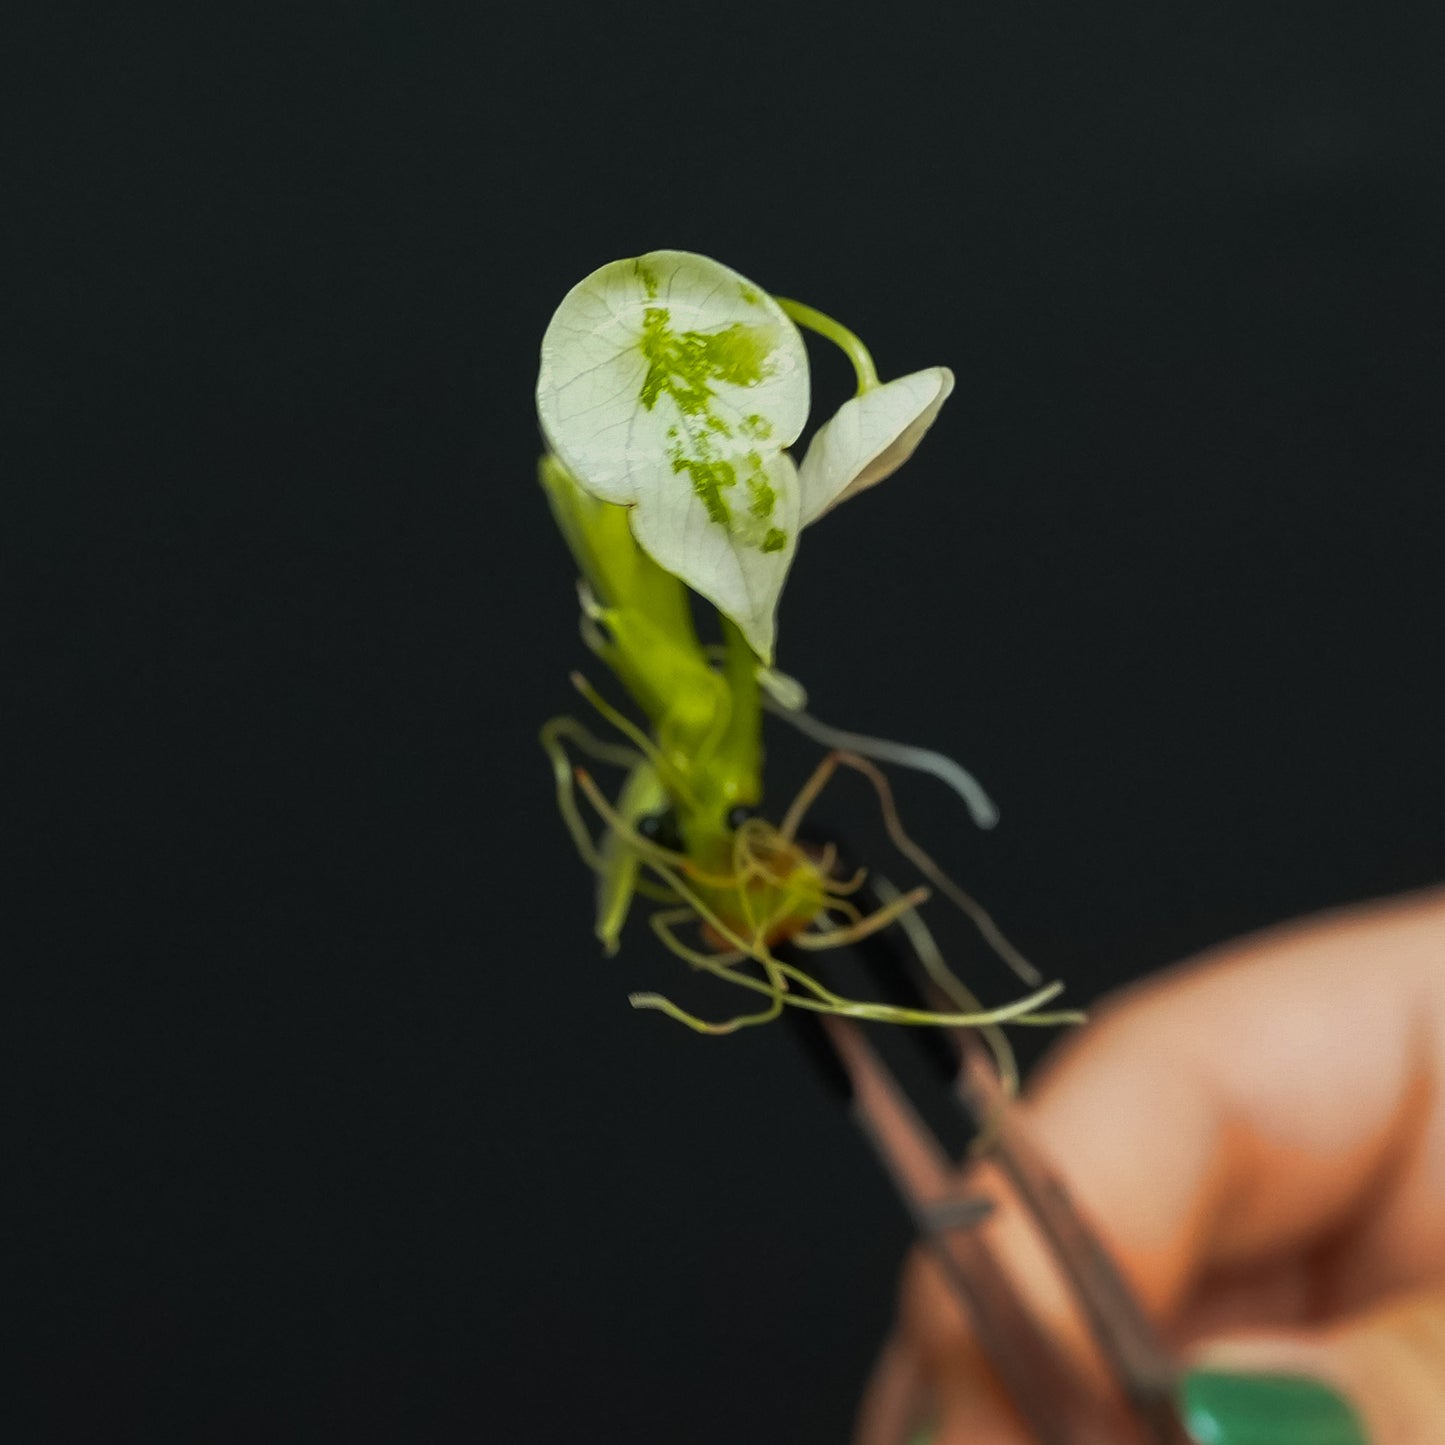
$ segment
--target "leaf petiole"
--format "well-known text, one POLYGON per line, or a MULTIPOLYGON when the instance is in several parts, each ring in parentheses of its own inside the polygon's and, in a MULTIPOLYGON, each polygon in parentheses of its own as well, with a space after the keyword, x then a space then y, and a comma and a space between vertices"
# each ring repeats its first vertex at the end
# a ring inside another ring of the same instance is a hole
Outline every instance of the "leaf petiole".
POLYGON ((855 371, 858 382, 858 396, 880 385, 879 377, 870 352, 858 336, 828 315, 814 308, 790 299, 774 296, 778 306, 797 324, 822 336, 836 345, 846 354, 855 371))

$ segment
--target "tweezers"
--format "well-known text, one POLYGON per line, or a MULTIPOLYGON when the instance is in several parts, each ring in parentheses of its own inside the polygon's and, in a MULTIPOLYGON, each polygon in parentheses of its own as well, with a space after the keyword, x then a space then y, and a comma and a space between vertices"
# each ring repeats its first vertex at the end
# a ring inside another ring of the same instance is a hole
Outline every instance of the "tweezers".
MULTIPOLYGON (((828 1087, 846 1106, 900 1196, 917 1231, 967 1315, 981 1347, 1039 1445, 1193 1445, 1174 1403, 1178 1368, 1091 1225, 1074 1206, 1062 1182, 1006 1094, 993 1060, 975 1032, 959 1028, 910 1033, 921 1042, 933 1035, 927 1051, 945 1087, 947 1107, 962 1111, 1059 1273, 1103 1366, 1103 1384, 1028 1309, 982 1225, 1000 1201, 964 1187, 958 1167, 857 1022, 789 1009, 801 1045, 828 1087)), ((853 946, 867 970, 895 997, 941 1003, 911 950, 894 946, 894 926, 853 946)))

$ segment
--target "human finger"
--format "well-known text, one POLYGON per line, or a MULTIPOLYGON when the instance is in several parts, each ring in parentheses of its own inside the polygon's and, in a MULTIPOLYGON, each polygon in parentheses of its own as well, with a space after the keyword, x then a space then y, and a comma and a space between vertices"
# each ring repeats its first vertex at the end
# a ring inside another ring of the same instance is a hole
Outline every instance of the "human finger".
MULTIPOLYGON (((1352 1247, 1337 1251, 1329 1272, 1330 1308, 1343 1311, 1421 1278, 1445 1278, 1444 1185, 1428 1167, 1445 1122, 1430 1106, 1429 1079, 1445 1075, 1445 893, 1339 914, 1236 945, 1129 994, 1064 1049, 1022 1107, 1082 1207, 1113 1246, 1125 1274, 1156 1319, 1177 1325, 1205 1281, 1307 1251, 1319 1240, 1349 1228, 1352 1247)), ((986 1401, 988 1371, 950 1293, 922 1259, 908 1270, 900 1316, 902 1334, 943 1397, 986 1401)), ((1062 1286, 1027 1243, 1024 1220, 1002 1210, 995 1238, 1032 1306, 1066 1335, 1074 1327, 1062 1286)))

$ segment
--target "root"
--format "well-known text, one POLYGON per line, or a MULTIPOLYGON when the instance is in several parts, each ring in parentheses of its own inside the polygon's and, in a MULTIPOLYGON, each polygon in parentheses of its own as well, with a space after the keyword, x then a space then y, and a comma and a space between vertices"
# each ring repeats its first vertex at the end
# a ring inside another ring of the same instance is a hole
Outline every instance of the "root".
MULTIPOLYGON (((899 922, 917 959, 932 983, 955 1006, 965 1010, 978 1011, 983 1007, 976 996, 950 970, 926 922, 916 911, 905 911, 899 915, 899 922)), ((1006 1096, 1015 1097, 1019 1087, 1019 1076, 1016 1058, 1005 1034, 996 1024, 980 1025, 980 1031, 994 1058, 1006 1096)), ((888 880, 880 877, 875 884, 879 896, 886 902, 902 897, 888 880)))
MULTIPOLYGON (((575 847, 586 866, 601 877, 606 871, 606 862, 585 823, 577 805, 574 786, 575 770, 564 746, 564 740, 569 741, 584 754, 614 766, 630 769, 642 761, 642 756, 631 749, 599 740, 574 718, 563 715, 549 720, 540 731, 540 741, 553 769, 557 807, 575 847)), ((675 901, 674 896, 647 879, 638 879, 635 886, 643 896, 662 902, 675 901)))
POLYGON ((693 965, 731 983, 769 998, 767 1009, 712 1025, 682 1009, 658 993, 635 994, 629 999, 635 1007, 657 1009, 703 1033, 732 1032, 741 1027, 773 1020, 784 1006, 862 1020, 914 1026, 981 1027, 1036 1018, 1039 1009, 1063 991, 1063 984, 1055 981, 1012 1003, 992 1009, 974 1009, 950 1013, 851 999, 834 993, 806 972, 776 957, 759 937, 748 940, 726 925, 694 895, 683 880, 664 867, 650 863, 686 905, 653 921, 653 927, 669 950, 693 965), (689 948, 677 939, 672 927, 690 914, 705 922, 732 947, 730 954, 709 954, 689 948), (738 972, 736 964, 749 959, 764 968, 766 981, 738 972), (789 983, 796 984, 802 993, 789 988, 789 983))
POLYGON ((597 689, 580 673, 575 671, 569 675, 572 684, 600 715, 627 738, 653 767, 671 792, 692 804, 696 803, 679 770, 666 759, 657 745, 644 731, 605 699, 597 689))
POLYGON ((567 738, 582 751, 597 759, 625 767, 634 766, 642 757, 631 750, 597 740, 580 722, 566 715, 552 718, 540 730, 540 741, 553 769, 557 807, 568 832, 585 864, 594 872, 602 874, 604 862, 577 806, 573 784, 573 767, 562 741, 567 738))
POLYGON ((565 743, 605 764, 632 769, 645 760, 659 765, 656 745, 578 677, 578 689, 638 747, 604 743, 572 717, 553 718, 542 730, 541 739, 553 768, 559 810, 581 857, 593 871, 604 872, 605 862, 578 806, 578 790, 596 811, 612 839, 631 850, 650 876, 635 879, 637 892, 673 907, 654 913, 650 925, 666 948, 692 967, 764 998, 763 1008, 712 1022, 684 1009, 658 992, 631 994, 632 1006, 659 1011, 703 1034, 722 1035, 775 1020, 785 1007, 867 1021, 904 1025, 982 1029, 1008 1088, 1016 1086, 1017 1072, 998 1025, 1006 1022, 1048 1024, 1078 1021, 1076 1011, 1042 1011, 1064 988, 1053 981, 1009 1004, 988 1010, 951 974, 915 908, 928 896, 922 887, 903 894, 889 888, 880 907, 866 915, 846 898, 864 882, 863 869, 849 879, 834 879, 835 847, 782 872, 773 860, 798 848, 795 835, 806 813, 840 765, 861 773, 875 789, 890 839, 903 855, 968 914, 997 951, 1034 985, 1040 977, 1004 939, 981 906, 953 882, 903 830, 887 780, 875 766, 855 753, 837 752, 826 757, 792 803, 779 829, 755 819, 736 830, 732 875, 706 874, 686 855, 643 837, 608 799, 586 769, 572 765, 565 743), (815 923, 793 936, 800 947, 815 951, 850 945, 898 920, 905 929, 924 969, 956 1011, 908 1008, 838 995, 802 969, 775 956, 767 941, 771 931, 817 894, 815 923), (699 895, 698 888, 736 894, 744 930, 728 925, 699 895), (683 922, 705 925, 726 947, 721 951, 704 951, 684 943, 675 930, 683 922), (759 879, 776 893, 767 917, 758 917, 750 884, 759 879), (847 921, 841 927, 816 926, 834 910, 847 921))
MULTIPOLYGON (((633 1008, 658 1010, 700 1032, 713 1035, 731 1034, 742 1028, 770 1023, 780 1016, 787 987, 780 971, 768 967, 769 983, 762 988, 770 997, 769 1005, 759 1012, 738 1015, 720 1022, 709 1022, 681 1008, 663 995, 653 992, 634 993, 628 997, 633 1008)), ((653 914, 651 921, 654 932, 669 950, 693 966, 733 982, 741 981, 732 971, 732 965, 743 960, 745 953, 738 949, 725 954, 705 954, 682 943, 673 931, 673 923, 692 920, 693 914, 687 908, 653 914)))
POLYGON ((576 783, 613 833, 624 840, 636 851, 646 864, 661 876, 671 877, 672 868, 686 874, 704 886, 725 889, 735 887, 738 882, 735 876, 706 874, 684 853, 667 849, 641 835, 621 817, 601 792, 595 781, 585 769, 577 768, 572 771, 576 783))
POLYGON ((786 814, 780 830, 785 837, 792 838, 806 813, 841 764, 857 772, 870 782, 878 798, 886 832, 899 852, 971 919, 980 934, 1022 981, 1031 986, 1040 984, 1043 976, 1007 939, 981 904, 944 872, 924 850, 912 840, 903 828, 887 778, 877 766, 862 756, 846 751, 833 751, 826 756, 800 791, 786 814))
MULTIPOLYGON (((863 916, 846 928, 806 932, 797 935, 794 941, 801 947, 816 951, 849 946, 877 932, 910 912, 926 901, 929 895, 927 889, 919 887, 904 895, 897 895, 870 914, 863 916)), ((966 1006, 976 1006, 976 1000, 966 1006)))
POLYGON ((807 713, 802 707, 791 707, 773 691, 764 690, 764 705, 769 712, 787 722, 822 746, 902 766, 934 776, 959 796, 979 828, 992 829, 999 820, 998 809, 976 778, 952 758, 934 750, 834 728, 807 713))

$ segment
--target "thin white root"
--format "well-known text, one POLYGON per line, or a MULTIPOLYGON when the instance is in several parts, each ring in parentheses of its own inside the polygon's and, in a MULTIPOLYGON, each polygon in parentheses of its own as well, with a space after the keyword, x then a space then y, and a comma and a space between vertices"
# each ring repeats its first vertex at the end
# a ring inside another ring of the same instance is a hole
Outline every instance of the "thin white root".
POLYGON ((978 780, 951 757, 934 750, 843 730, 825 723, 800 708, 790 708, 770 693, 764 691, 763 704, 767 711, 787 722, 824 747, 854 752, 883 762, 891 763, 935 776, 962 799, 978 827, 991 830, 999 820, 999 811, 978 780))

